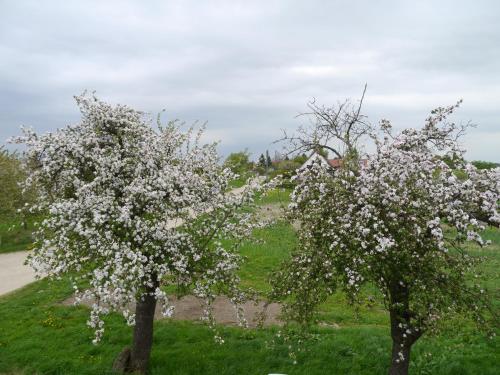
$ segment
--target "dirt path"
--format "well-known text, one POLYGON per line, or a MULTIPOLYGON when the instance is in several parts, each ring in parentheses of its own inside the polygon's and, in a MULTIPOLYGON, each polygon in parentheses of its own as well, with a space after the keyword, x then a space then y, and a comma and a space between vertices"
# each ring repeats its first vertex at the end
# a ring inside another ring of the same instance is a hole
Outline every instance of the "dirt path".
MULTIPOLYGON (((169 300, 174 309, 174 313, 170 319, 177 320, 188 320, 193 321, 200 320, 203 315, 203 307, 202 300, 192 295, 188 295, 179 299, 174 296, 169 296, 169 300)), ((234 326, 238 325, 235 309, 227 297, 220 296, 215 299, 213 306, 213 312, 215 321, 219 324, 234 326)), ((244 315, 247 320, 250 327, 256 327, 264 310, 264 302, 257 303, 250 301, 243 305, 244 315)), ((267 306, 263 323, 264 326, 275 325, 281 325, 279 318, 281 311, 281 306, 276 303, 272 303, 267 306)), ((75 301, 74 296, 64 300, 62 304, 68 306, 73 306, 75 301)), ((155 319, 164 319, 158 305, 155 314, 155 319)), ((90 308, 94 302, 86 300, 81 302, 81 304, 90 308)), ((135 311, 135 306, 129 306, 130 311, 135 311)))
POLYGON ((0 254, 0 295, 8 293, 25 285, 35 281, 35 274, 31 267, 23 265, 24 262, 28 254, 28 251, 19 251, 21 252, 16 252, 4 254, 0 254))

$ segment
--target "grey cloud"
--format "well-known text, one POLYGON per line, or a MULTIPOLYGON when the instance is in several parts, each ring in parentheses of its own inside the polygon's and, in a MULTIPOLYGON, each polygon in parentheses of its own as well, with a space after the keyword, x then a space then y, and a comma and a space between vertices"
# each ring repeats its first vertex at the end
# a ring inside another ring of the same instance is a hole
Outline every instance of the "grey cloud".
POLYGON ((31 125, 42 132, 76 122, 79 116, 72 97, 86 89, 96 90, 99 96, 112 102, 121 102, 154 113, 166 107, 167 115, 187 120, 208 120, 208 137, 221 140, 221 149, 225 153, 247 147, 256 154, 273 147, 270 143, 279 136, 281 128, 293 129, 301 122, 294 117, 313 96, 323 103, 332 104, 347 97, 357 99, 366 81, 369 86, 364 109, 373 123, 382 117, 392 119, 396 127, 419 126, 433 107, 450 104, 464 97, 464 107, 455 115, 458 121, 471 120, 479 125, 466 139, 470 158, 500 161, 500 154, 491 139, 497 139, 500 131, 497 100, 500 94, 500 29, 495 19, 500 7, 496 1, 421 1, 417 2, 395 1, 269 1, 245 2, 220 0, 204 2, 190 1, 93 1, 79 2, 49 1, 0 2, 0 139, 17 134, 19 124, 31 125))

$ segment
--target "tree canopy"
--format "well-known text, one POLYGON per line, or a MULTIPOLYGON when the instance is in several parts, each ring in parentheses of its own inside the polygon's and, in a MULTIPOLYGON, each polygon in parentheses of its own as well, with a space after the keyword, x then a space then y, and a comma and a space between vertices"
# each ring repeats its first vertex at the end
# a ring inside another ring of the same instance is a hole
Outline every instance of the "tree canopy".
MULTIPOLYGON (((445 120, 459 105, 449 107, 436 109, 420 129, 407 129, 398 134, 393 132, 390 123, 385 120, 380 123, 380 132, 370 131, 377 151, 368 156, 367 165, 360 165, 354 143, 347 144, 343 167, 332 173, 315 163, 299 172, 297 186, 291 196, 289 219, 300 222, 298 245, 291 257, 273 277, 274 291, 272 297, 286 301, 285 313, 288 319, 305 324, 312 323, 317 306, 338 289, 344 290, 352 304, 358 302, 361 288, 368 283, 376 286, 381 293, 390 316, 393 347, 391 374, 407 374, 411 346, 423 333, 436 330, 441 319, 459 312, 473 317, 482 328, 488 328, 488 319, 493 311, 484 287, 473 282, 476 259, 463 250, 464 241, 474 241, 482 246, 487 245, 480 235, 486 224, 499 225, 498 205, 500 194, 500 169, 480 170, 470 164, 461 165, 468 175, 465 180, 458 179, 452 170, 436 154, 445 153, 455 160, 463 160, 463 152, 456 139, 465 130, 445 120)), ((346 128, 342 122, 342 128, 335 130, 329 129, 328 134, 339 132, 341 139, 347 137, 340 132, 346 128)), ((305 140, 298 145, 312 144, 315 140, 305 140)), ((309 131, 315 135, 325 128, 309 131)), ((364 122, 361 126, 364 132, 367 126, 364 122)), ((352 129, 359 125, 354 123, 352 129)))

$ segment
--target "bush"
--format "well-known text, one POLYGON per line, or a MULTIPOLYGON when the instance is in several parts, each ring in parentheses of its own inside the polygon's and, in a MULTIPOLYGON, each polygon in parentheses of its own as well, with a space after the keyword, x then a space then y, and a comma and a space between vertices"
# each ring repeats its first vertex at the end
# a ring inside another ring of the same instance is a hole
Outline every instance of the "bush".
POLYGON ((492 169, 500 166, 500 164, 498 163, 491 162, 485 161, 472 161, 471 164, 475 166, 478 169, 492 169))
POLYGON ((25 203, 33 201, 34 197, 33 191, 28 191, 24 194, 19 184, 20 182, 24 180, 26 175, 21 165, 21 161, 18 154, 15 152, 11 152, 0 146, 0 219, 9 220, 16 217, 17 210, 23 207, 25 203))
POLYGON ((224 163, 224 166, 230 169, 234 173, 240 175, 244 175, 252 170, 255 164, 249 160, 250 153, 246 150, 240 152, 232 153, 227 157, 224 163))

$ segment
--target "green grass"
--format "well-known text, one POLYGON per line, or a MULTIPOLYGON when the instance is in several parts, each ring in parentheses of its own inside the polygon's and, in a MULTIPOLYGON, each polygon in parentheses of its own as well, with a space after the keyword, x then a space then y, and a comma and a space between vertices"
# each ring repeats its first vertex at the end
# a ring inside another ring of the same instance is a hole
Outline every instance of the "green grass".
POLYGON ((245 172, 247 173, 242 173, 238 178, 234 179, 229 182, 229 188, 234 189, 234 188, 238 188, 244 186, 249 178, 253 178, 255 176, 254 173, 250 172, 245 172))
POLYGON ((265 195, 258 200, 258 204, 262 205, 269 204, 278 204, 286 206, 290 203, 290 196, 291 190, 283 188, 278 188, 270 191, 265 195))
POLYGON ((4 219, 0 219, 0 253, 4 253, 30 249, 32 242, 32 237, 33 225, 32 220, 28 220, 26 228, 18 220, 14 219, 4 219))
POLYGON ((263 242, 259 243, 247 243, 242 246, 241 253, 246 259, 240 271, 240 275, 243 287, 250 287, 256 290, 264 293, 270 290, 268 278, 272 270, 276 269, 295 244, 296 239, 292 227, 285 222, 279 221, 270 228, 256 230, 255 236, 263 242))
MULTIPOLYGON (((386 372, 389 359, 390 340, 387 327, 374 324, 363 324, 336 329, 317 329, 320 340, 308 342, 306 353, 299 353, 297 366, 289 359, 286 345, 281 342, 268 349, 277 329, 247 330, 235 328, 221 327, 226 343, 220 346, 214 342, 212 331, 199 323, 159 321, 155 323, 154 347, 151 362, 151 374, 266 374, 272 372, 291 374, 382 374, 386 372)), ((84 308, 65 307, 58 303, 72 292, 67 280, 51 282, 42 280, 0 300, 0 373, 39 374, 109 374, 114 357, 130 341, 131 328, 126 326, 118 315, 114 314, 106 319, 107 331, 102 342, 96 347, 90 343, 92 333, 85 325, 89 312, 84 308)), ((495 341, 490 341, 470 328, 456 329, 453 336, 423 338, 415 346, 411 367, 413 374, 496 374, 497 359, 495 341)))
MULTIPOLYGON (((319 317, 323 322, 340 324, 339 329, 319 328, 315 330, 317 340, 311 340, 306 345, 307 351, 299 353, 296 366, 288 355, 287 343, 277 340, 275 345, 269 346, 276 338, 276 327, 258 330, 220 327, 225 341, 222 346, 213 341, 213 332, 205 326, 194 322, 176 322, 165 320, 155 322, 154 344, 151 362, 151 374, 266 374, 270 373, 299 374, 346 374, 367 375, 386 374, 388 366, 391 346, 387 314, 378 302, 371 306, 363 305, 358 313, 347 304, 344 295, 337 293, 321 306, 319 317)), ((9 295, 0 298, 0 374, 109 374, 114 357, 131 341, 131 328, 126 326, 119 315, 113 314, 106 318, 106 331, 102 343, 97 346, 91 345, 92 331, 84 324, 88 318, 89 309, 63 306, 59 303, 72 293, 68 280, 56 281, 41 280, 9 295)), ((448 324, 440 336, 425 336, 413 346, 410 374, 449 375, 497 374, 500 357, 498 350, 498 339, 489 340, 465 319, 458 318, 448 324)), ((264 243, 245 243, 241 251, 248 260, 239 272, 244 286, 253 288, 264 294, 269 290, 268 275, 288 254, 296 239, 290 224, 279 221, 272 226, 255 232, 264 243)), ((470 253, 487 258, 481 266, 488 288, 498 295, 500 260, 500 230, 488 229, 484 236, 493 241, 492 246, 483 249, 470 245, 470 253)), ((260 204, 277 203, 287 199, 276 192, 261 200, 260 204)), ((365 293, 375 293, 368 289, 365 293)))

